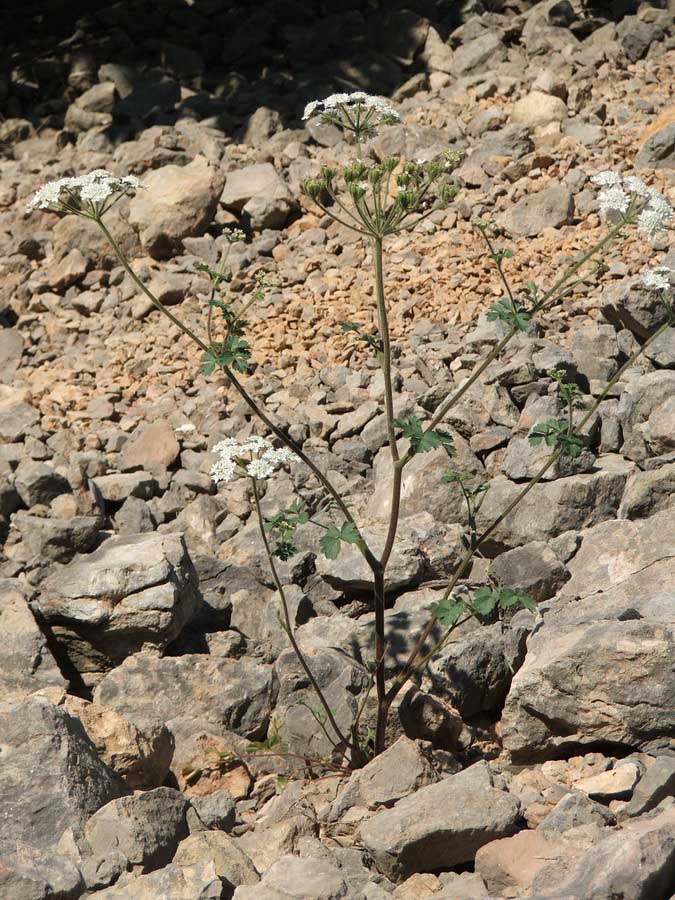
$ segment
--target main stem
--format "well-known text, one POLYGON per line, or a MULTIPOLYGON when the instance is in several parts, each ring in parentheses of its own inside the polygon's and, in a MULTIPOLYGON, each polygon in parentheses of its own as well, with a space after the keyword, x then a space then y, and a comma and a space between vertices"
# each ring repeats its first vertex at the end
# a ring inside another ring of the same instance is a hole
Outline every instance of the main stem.
POLYGON ((351 742, 346 738, 339 726, 322 691, 315 678, 296 639, 285 592, 277 571, 274 559, 265 530, 257 482, 256 478, 251 478, 253 494, 259 529, 275 585, 281 600, 287 634, 292 647, 302 667, 326 714, 328 720, 336 735, 336 747, 339 743, 344 748, 343 753, 349 748, 354 754, 355 749, 351 742))

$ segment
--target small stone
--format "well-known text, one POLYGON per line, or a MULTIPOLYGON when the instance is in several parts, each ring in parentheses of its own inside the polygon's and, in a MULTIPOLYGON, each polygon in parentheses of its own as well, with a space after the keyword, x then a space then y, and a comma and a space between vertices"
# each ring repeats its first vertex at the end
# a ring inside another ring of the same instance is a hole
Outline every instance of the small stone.
POLYGON ((180 452, 180 447, 174 430, 167 421, 158 421, 141 430, 138 434, 134 433, 124 446, 120 456, 121 468, 126 471, 140 469, 153 474, 158 474, 165 471, 174 463, 180 452))
POLYGON ((553 185, 537 193, 526 196, 498 216, 498 224, 511 233, 518 236, 534 237, 540 235, 544 228, 557 228, 570 222, 574 207, 572 193, 562 185, 553 185))
POLYGON ((567 107, 565 102, 560 98, 538 90, 533 90, 514 105, 511 117, 512 122, 533 127, 545 126, 553 122, 561 122, 567 117, 567 107))

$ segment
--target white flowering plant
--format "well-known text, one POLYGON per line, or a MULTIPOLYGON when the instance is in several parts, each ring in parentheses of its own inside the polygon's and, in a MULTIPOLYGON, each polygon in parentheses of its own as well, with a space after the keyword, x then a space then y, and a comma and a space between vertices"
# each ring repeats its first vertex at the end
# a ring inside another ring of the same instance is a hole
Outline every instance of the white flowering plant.
MULTIPOLYGON (((198 335, 163 304, 138 277, 105 224, 104 217, 113 204, 142 187, 137 179, 97 170, 85 176, 60 179, 41 188, 28 204, 28 210, 47 209, 93 219, 108 239, 128 275, 159 310, 201 349, 203 374, 222 373, 268 434, 217 442, 211 476, 217 484, 244 479, 250 487, 261 538, 282 606, 284 631, 319 701, 319 710, 312 713, 331 745, 331 752, 319 761, 329 769, 356 768, 385 749, 389 711, 404 685, 425 666, 465 620, 473 617, 484 623, 499 610, 519 605, 537 614, 537 604, 522 590, 501 588, 491 582, 472 591, 458 584, 489 537, 562 456, 578 457, 584 448, 584 429, 604 399, 645 349, 675 322, 672 298, 675 273, 665 265, 656 265, 643 275, 643 285, 663 299, 665 321, 635 350, 595 397, 583 397, 580 387, 559 368, 547 372, 565 415, 534 424, 529 435, 531 444, 551 451, 537 472, 494 520, 480 530, 477 518, 490 484, 449 468, 441 481, 462 491, 469 531, 466 551, 432 608, 428 621, 412 641, 407 659, 388 677, 386 672, 385 579, 405 506, 402 488, 405 468, 417 455, 442 447, 450 463, 455 453, 452 435, 443 427, 450 412, 517 335, 528 330, 534 317, 557 306, 593 273, 603 273, 605 253, 633 226, 648 238, 669 227, 674 211, 662 195, 635 176, 606 171, 592 175, 591 182, 599 188, 598 206, 608 226, 604 235, 545 288, 532 282, 514 289, 503 266, 513 251, 496 245, 492 223, 478 217, 472 222, 503 285, 505 295, 492 305, 486 318, 506 324, 505 334, 454 390, 442 398, 427 422, 412 414, 398 418, 394 412, 394 377, 384 269, 385 242, 390 236, 413 230, 423 220, 452 201, 458 191, 453 174, 463 157, 452 150, 430 160, 370 159, 362 146, 379 128, 396 125, 401 117, 387 101, 360 92, 334 95, 307 105, 304 116, 343 128, 355 143, 355 159, 342 169, 322 167, 319 177, 304 182, 305 195, 328 216, 357 233, 371 247, 378 325, 375 333, 362 331, 356 322, 342 322, 343 331, 365 344, 382 371, 388 452, 392 466, 390 514, 384 547, 374 550, 337 487, 286 427, 268 414, 263 397, 254 397, 240 377, 249 371, 251 350, 246 334, 246 313, 270 286, 266 276, 259 279, 243 303, 221 297, 230 280, 226 252, 246 235, 236 228, 225 232, 228 248, 217 268, 198 266, 211 283, 205 336, 198 335), (339 724, 298 641, 277 564, 298 554, 298 527, 319 529, 318 549, 329 559, 337 559, 345 545, 355 545, 371 572, 374 619, 374 657, 366 666, 372 680, 348 728, 339 724), (292 465, 298 465, 318 484, 320 500, 312 503, 302 497, 267 518, 261 508, 262 482, 292 465), (220 315, 222 331, 216 340, 215 313, 220 315), (374 711, 365 713, 374 690, 374 711)), ((264 744, 267 751, 280 742, 277 729, 264 744)))

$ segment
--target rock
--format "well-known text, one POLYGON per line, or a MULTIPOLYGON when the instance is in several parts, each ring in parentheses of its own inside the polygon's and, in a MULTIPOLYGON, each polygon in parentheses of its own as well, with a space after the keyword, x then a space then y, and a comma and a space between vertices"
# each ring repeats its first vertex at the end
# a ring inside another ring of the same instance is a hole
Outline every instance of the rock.
POLYGON ((429 27, 425 44, 420 56, 421 61, 423 62, 428 72, 441 72, 449 74, 453 72, 454 53, 448 44, 444 42, 437 31, 433 27, 429 27))
POLYGON ((460 76, 483 66, 489 62, 493 66, 504 53, 505 49, 499 36, 491 32, 487 32, 481 36, 462 44, 454 53, 452 65, 453 74, 460 76))
MULTIPOLYGON (((598 471, 559 479, 535 486, 492 532, 489 539, 482 545, 483 552, 491 556, 508 549, 535 541, 545 541, 569 531, 591 526, 616 516, 627 477, 634 468, 618 456, 607 455, 598 459, 598 471)), ((523 486, 514 484, 500 474, 492 479, 477 518, 479 532, 487 528, 521 492, 523 486)))
POLYGON ((318 900, 335 900, 347 896, 347 885, 338 867, 323 858, 285 855, 273 863, 265 873, 259 885, 238 887, 234 893, 233 900, 277 900, 281 898, 292 900, 304 900, 308 897, 318 900))
POLYGON ((180 452, 180 446, 176 438, 175 431, 166 421, 158 421, 144 428, 138 435, 134 435, 125 445, 122 451, 120 460, 122 468, 127 471, 137 469, 154 474, 159 474, 165 471, 174 463, 180 452))
POLYGON ((275 110, 265 106, 261 106, 249 117, 241 137, 241 142, 256 148, 262 147, 267 140, 284 128, 280 114, 275 110))
POLYGON ((427 668, 427 675, 431 687, 429 692, 435 696, 448 700, 465 720, 482 713, 494 713, 500 710, 507 695, 512 678, 525 658, 526 629, 497 624, 478 626, 467 635, 458 637, 446 643, 430 661, 427 668))
POLYGON ((15 841, 24 841, 41 850, 53 849, 67 828, 80 835, 87 819, 101 807, 124 792, 116 777, 98 757, 96 749, 86 734, 80 722, 45 699, 29 698, 16 703, 0 705, 0 731, 3 751, 0 757, 0 772, 3 788, 0 798, 0 830, 15 841))
POLYGON ((667 446, 668 440, 667 430, 671 424, 668 420, 672 414, 671 402, 675 383, 675 371, 654 371, 639 376, 629 383, 621 395, 616 411, 624 436, 624 441, 621 447, 622 454, 631 459, 642 461, 652 455, 648 441, 653 439, 658 445, 663 441, 667 446), (665 434, 661 438, 660 423, 662 423, 665 434))
POLYGON ((491 896, 508 897, 527 896, 537 874, 545 867, 550 866, 552 861, 558 859, 566 860, 580 856, 585 848, 564 840, 561 835, 546 832, 525 830, 515 835, 491 842, 478 850, 475 861, 475 870, 482 878, 491 896))
POLYGON ((619 24, 617 28, 618 37, 626 55, 632 63, 644 57, 653 41, 663 36, 663 30, 656 24, 644 21, 637 16, 625 16, 619 24))
POLYGON ((234 840, 222 832, 212 831, 201 831, 184 839, 178 847, 173 860, 175 864, 186 867, 201 863, 205 861, 212 862, 216 873, 223 883, 225 889, 231 891, 241 885, 253 885, 259 882, 260 876, 250 859, 234 840))
POLYGON ((207 730, 219 735, 233 731, 253 740, 265 736, 276 691, 276 684, 272 668, 246 658, 238 660, 197 654, 178 657, 153 658, 132 656, 102 680, 95 692, 95 701, 115 709, 140 728, 147 727, 147 722, 158 717, 165 723, 176 739, 176 757, 191 736, 207 730))
POLYGON ((158 487, 156 480, 147 472, 134 472, 125 474, 119 473, 114 473, 97 477, 92 480, 104 500, 111 502, 121 502, 132 496, 147 500, 156 494, 158 487))
POLYGON ((97 546, 103 522, 99 516, 76 516, 65 518, 44 518, 40 516, 32 516, 20 509, 14 516, 12 524, 20 533, 34 558, 64 563, 69 562, 77 553, 87 553, 97 546))
POLYGON ((513 679, 501 722, 504 747, 519 761, 550 758, 563 752, 604 741, 628 749, 640 749, 675 733, 675 683, 667 660, 672 656, 675 639, 672 613, 675 566, 667 532, 668 513, 662 513, 641 522, 606 522, 587 532, 575 557, 568 564, 572 576, 562 595, 546 613, 543 626, 529 638, 526 661, 513 679), (634 662, 640 660, 638 676, 634 662))
POLYGON ((56 292, 65 292, 65 290, 83 279, 86 274, 89 267, 89 261, 84 256, 79 249, 75 248, 68 253, 54 268, 47 271, 45 275, 46 279, 46 284, 56 292))
POLYGON ((522 590, 538 603, 555 595, 569 577, 566 567, 547 543, 539 541, 534 541, 501 554, 490 563, 490 575, 500 587, 504 587, 522 590))
POLYGON ((0 401, 0 440, 8 442, 16 442, 22 440, 27 432, 40 421, 40 416, 36 409, 28 403, 8 401, 0 401))
POLYGON ((668 756, 658 756, 646 770, 633 791, 632 797, 622 812, 629 817, 639 816, 656 808, 664 799, 675 795, 675 758, 668 756))
POLYGON ((636 159, 636 167, 641 168, 672 168, 675 164, 675 107, 670 106, 665 109, 649 127, 641 137, 641 146, 636 159))
POLYGON ((652 454, 657 456, 669 453, 675 449, 675 397, 670 397, 652 411, 644 427, 643 434, 647 445, 652 454))
POLYGON ((567 116, 567 107, 565 102, 558 97, 538 90, 533 90, 514 104, 510 120, 515 123, 522 124, 532 127, 544 126, 554 122, 562 122, 567 116))
POLYGON ((68 683, 61 673, 49 649, 45 636, 41 631, 22 592, 10 581, 0 582, 0 632, 6 636, 7 640, 3 655, 3 665, 0 671, 0 693, 4 702, 17 702, 30 695, 45 688, 65 689, 68 683))
POLYGON ((202 235, 212 221, 223 186, 224 176, 202 156, 198 156, 184 168, 173 165, 164 166, 146 174, 143 179, 145 187, 144 191, 139 191, 129 203, 129 221, 137 230, 143 247, 154 259, 167 259, 180 251, 182 238, 202 235))
POLYGON ((286 184, 271 163, 259 163, 228 173, 226 183, 220 199, 222 204, 239 212, 248 217, 253 228, 259 230, 266 228, 282 228, 296 204, 286 184))
POLYGON ((155 526, 154 520, 148 504, 145 500, 129 495, 115 515, 115 523, 116 531, 122 535, 136 535, 153 531, 155 526))
POLYGON ((85 889, 85 884, 80 871, 74 863, 62 855, 36 848, 22 841, 8 840, 0 842, 0 894, 8 900, 31 900, 79 900, 85 889))
POLYGON ((577 791, 573 791, 564 795, 552 810, 545 817, 537 827, 538 831, 563 833, 572 829, 587 825, 597 825, 602 826, 614 824, 614 816, 606 807, 590 798, 587 794, 577 791))
POLYGON ((133 866, 141 866, 144 873, 171 863, 179 843, 189 834, 186 819, 188 800, 179 792, 167 787, 160 787, 152 790, 113 800, 94 813, 85 825, 85 836, 94 855, 105 856, 112 846, 121 852, 133 866))
POLYGON ((672 886, 672 873, 675 860, 675 805, 649 813, 627 823, 625 827, 603 838, 577 860, 569 873, 556 871, 556 865, 543 868, 534 880, 532 894, 533 900, 553 900, 562 896, 603 898, 624 897, 633 900, 650 900, 657 897, 668 897, 672 886))
POLYGON ((43 463, 31 460, 23 460, 16 469, 14 485, 23 503, 29 508, 37 504, 43 504, 47 505, 57 496, 64 493, 69 493, 71 489, 68 480, 49 466, 43 463))
POLYGON ((236 821, 236 809, 234 799, 228 790, 220 790, 205 796, 190 796, 191 808, 188 812, 187 819, 191 833, 203 830, 217 830, 227 832, 231 831, 236 821))
POLYGON ((538 192, 524 197, 497 217, 497 223, 508 232, 517 236, 533 237, 540 235, 544 228, 557 228, 570 223, 574 208, 573 195, 564 185, 554 185, 538 192))
POLYGON ((573 783, 573 787, 586 794, 592 799, 608 803, 612 800, 625 800, 630 799, 634 788, 640 777, 640 772, 637 766, 631 763, 624 763, 606 772, 577 780, 573 783))
POLYGON ((489 897, 488 892, 481 877, 474 873, 441 873, 439 879, 445 891, 439 896, 438 900, 483 900, 488 900, 489 897))
POLYGON ((360 837, 379 871, 393 879, 405 878, 414 873, 450 868, 472 860, 480 847, 498 838, 507 836, 516 832, 520 809, 518 801, 509 794, 494 787, 491 772, 486 762, 480 762, 458 774, 423 788, 396 803, 392 809, 379 812, 360 826, 360 837))
POLYGON ((615 328, 626 328, 633 332, 639 339, 645 340, 666 321, 666 310, 654 291, 647 290, 638 278, 626 278, 619 281, 610 283, 603 289, 600 300, 600 308, 603 315, 615 328))
POLYGON ((190 867, 182 867, 172 863, 159 870, 130 878, 123 878, 116 884, 96 893, 97 900, 129 900, 130 894, 136 900, 202 900, 223 900, 223 883, 216 873, 213 863, 205 861, 190 867))
POLYGON ((418 743, 402 735, 398 740, 379 756, 372 760, 364 767, 353 772, 345 785, 340 790, 328 813, 328 821, 334 821, 342 817, 347 810, 355 806, 363 806, 369 809, 392 806, 395 802, 430 784, 437 782, 439 779, 427 756, 423 753, 418 743))
POLYGON ((113 111, 117 95, 115 85, 111 82, 102 82, 91 87, 78 97, 75 102, 78 107, 88 112, 103 113, 110 113, 113 111))
POLYGON ((4 327, 0 329, 0 383, 9 383, 13 380, 16 371, 20 364, 24 348, 24 341, 23 337, 19 331, 12 328, 4 327))
POLYGON ((166 726, 158 719, 144 721, 143 729, 139 729, 116 711, 74 696, 68 696, 63 706, 70 715, 76 716, 82 723, 89 737, 95 744, 100 757, 124 782, 131 790, 145 790, 161 786, 167 776, 173 755, 174 741, 166 726))
POLYGON ((628 478, 618 513, 619 518, 626 519, 640 519, 671 508, 675 505, 675 463, 670 463, 655 469, 636 472, 628 478))
POLYGON ((144 648, 159 652, 175 637, 197 609, 200 601, 195 571, 182 538, 177 535, 148 534, 126 537, 112 537, 92 554, 77 560, 49 576, 43 584, 37 605, 41 617, 50 625, 60 652, 88 683, 96 682, 102 674, 120 663, 130 654, 144 648))
MULTIPOLYGON (((453 435, 457 455, 450 459, 444 449, 440 448, 415 455, 403 471, 401 495, 401 504, 404 517, 412 516, 418 513, 429 513, 437 522, 466 524, 466 509, 461 490, 455 485, 442 485, 441 478, 450 468, 474 475, 476 485, 485 479, 484 469, 466 441, 451 429, 446 429, 453 435)), ((373 492, 369 500, 368 513, 374 521, 388 521, 391 507, 391 489, 392 467, 389 449, 385 446, 375 458, 373 492)), ((400 448, 405 451, 405 442, 400 448)))

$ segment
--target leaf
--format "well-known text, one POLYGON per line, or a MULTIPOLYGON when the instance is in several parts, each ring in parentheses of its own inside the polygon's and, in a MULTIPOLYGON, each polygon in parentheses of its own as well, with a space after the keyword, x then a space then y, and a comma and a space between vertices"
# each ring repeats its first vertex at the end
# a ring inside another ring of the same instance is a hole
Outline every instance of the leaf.
POLYGON ((499 602, 499 594, 484 586, 475 591, 473 595, 472 602, 473 607, 480 615, 485 616, 492 612, 499 602))
POLYGON ((441 477, 441 481, 448 484, 465 482, 473 479, 473 474, 451 470, 441 477))
POLYGON ((219 365, 219 361, 216 355, 211 351, 206 351, 202 356, 202 363, 200 370, 203 374, 208 375, 212 374, 215 369, 219 365))
POLYGON ((411 453, 427 452, 442 446, 450 455, 454 455, 454 446, 452 437, 441 430, 430 430, 424 431, 422 424, 416 416, 395 419, 394 424, 402 429, 403 434, 410 442, 411 453))
POLYGON ((272 555, 283 561, 286 561, 297 554, 298 550, 294 543, 291 541, 280 540, 272 552, 272 555))
POLYGON ((520 301, 516 300, 512 303, 508 298, 503 298, 494 304, 488 312, 486 317, 488 321, 500 320, 505 322, 520 331, 526 331, 528 326, 530 315, 526 308, 520 301))
POLYGON ((446 598, 432 605, 431 612, 438 620, 441 624, 447 627, 452 627, 466 610, 465 604, 461 601, 456 601, 451 598, 446 598))
POLYGON ((338 558, 341 548, 341 533, 336 526, 330 526, 320 540, 320 549, 326 558, 333 560, 338 558))
POLYGON ((358 323, 351 321, 343 321, 339 323, 342 330, 346 332, 360 332, 360 326, 358 323))
POLYGON ((359 532, 356 526, 353 522, 345 522, 342 526, 340 534, 341 540, 351 544, 357 544, 361 539, 359 532))
POLYGON ((500 606, 504 608, 508 608, 518 604, 523 606, 531 611, 536 612, 537 606, 534 600, 525 593, 517 589, 503 588, 499 588, 496 592, 500 606))

